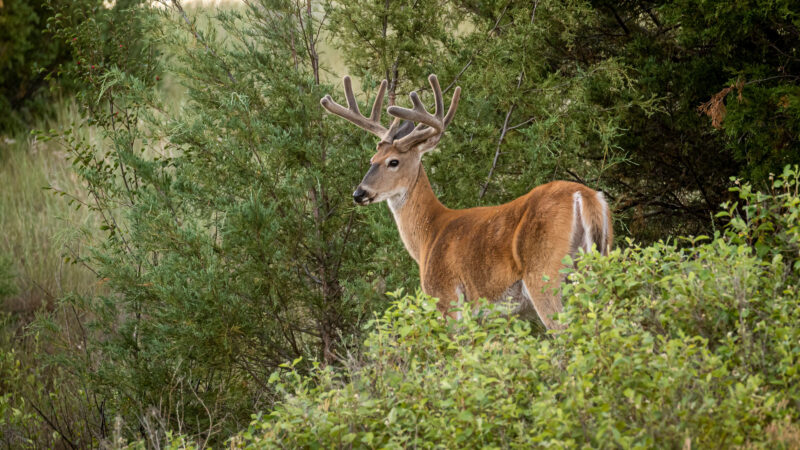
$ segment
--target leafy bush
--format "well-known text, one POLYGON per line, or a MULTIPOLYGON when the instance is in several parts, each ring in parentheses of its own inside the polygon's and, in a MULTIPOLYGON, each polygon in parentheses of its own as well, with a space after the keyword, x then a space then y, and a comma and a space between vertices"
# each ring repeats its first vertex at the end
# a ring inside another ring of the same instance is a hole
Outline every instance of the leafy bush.
POLYGON ((10 448, 52 448, 56 447, 87 448, 93 445, 95 430, 107 430, 103 415, 104 406, 93 401, 92 393, 75 374, 68 372, 68 367, 50 358, 55 350, 68 348, 73 352, 83 352, 84 358, 88 358, 84 344, 87 338, 86 331, 81 324, 86 318, 78 316, 76 309, 65 308, 62 314, 49 313, 44 305, 35 313, 41 316, 31 327, 33 308, 22 314, 9 313, 10 307, 2 302, 9 296, 21 294, 12 261, 0 251, 0 445, 10 448), (40 332, 42 323, 63 325, 63 331, 59 334, 47 332, 42 334, 50 339, 40 339, 40 332))
POLYGON ((749 446, 794 448, 800 444, 800 345, 798 276, 784 250, 797 257, 798 170, 787 168, 770 195, 755 194, 746 186, 738 190, 745 203, 746 217, 730 209, 734 219, 727 236, 703 237, 617 249, 605 258, 595 253, 582 256, 563 287, 566 308, 562 318, 570 324, 564 332, 544 335, 532 331, 529 323, 465 307, 463 321, 443 321, 432 299, 420 294, 400 297, 384 315, 377 319, 360 355, 350 357, 344 370, 318 367, 311 378, 293 372, 282 376, 276 373, 270 380, 284 395, 284 402, 258 419, 232 441, 236 445, 297 447, 354 445, 358 447, 511 446, 541 445, 611 447, 749 446), (764 238, 768 229, 785 229, 771 242, 773 251, 764 252, 739 240, 764 238))
POLYGON ((772 185, 770 191, 766 193, 754 191, 751 185, 736 181, 736 186, 730 190, 737 193, 742 205, 737 202, 723 204, 724 210, 717 215, 730 219, 726 235, 735 243, 745 243, 754 247, 759 257, 766 258, 779 255, 786 260, 786 271, 794 271, 795 275, 800 273, 800 175, 796 167, 786 166, 776 180, 774 174, 769 175, 772 185))
POLYGON ((71 76, 78 72, 87 73, 124 55, 131 61, 137 60, 132 55, 142 49, 135 46, 136 40, 119 39, 134 30, 143 30, 133 15, 125 14, 132 8, 145 2, 141 0, 122 0, 111 2, 100 0, 4 0, 0 5, 0 133, 28 132, 37 118, 51 116, 57 112, 54 107, 60 99, 85 90, 84 78, 71 76), (76 33, 68 36, 60 31, 69 26, 95 31, 93 52, 80 52, 90 46, 85 42, 78 42, 78 38, 90 38, 90 33, 76 33))

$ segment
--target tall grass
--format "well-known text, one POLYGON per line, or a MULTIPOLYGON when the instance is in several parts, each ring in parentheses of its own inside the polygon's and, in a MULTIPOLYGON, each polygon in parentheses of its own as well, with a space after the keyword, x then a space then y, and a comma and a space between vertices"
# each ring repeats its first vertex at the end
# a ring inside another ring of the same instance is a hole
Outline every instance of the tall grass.
MULTIPOLYGON (((81 390, 68 377, 62 376, 63 368, 49 365, 45 355, 63 343, 41 342, 36 333, 27 328, 36 313, 44 309, 53 310, 59 298, 74 293, 81 295, 95 295, 101 287, 90 269, 79 264, 66 263, 65 256, 83 253, 82 247, 93 240, 92 231, 97 229, 96 218, 86 209, 76 209, 55 192, 68 192, 80 198, 85 198, 84 191, 71 165, 67 154, 56 141, 41 141, 32 133, 20 133, 10 136, 0 136, 0 259, 10 259, 14 295, 0 301, 0 395, 0 420, 0 445, 10 447, 43 447, 64 446, 65 429, 79 422, 88 423, 87 401, 78 399, 81 390)), ((66 100, 55 103, 53 118, 31 124, 31 130, 63 130, 80 121, 81 116, 73 101, 66 100)), ((69 315, 48 313, 57 322, 69 325, 80 319, 69 315)), ((70 325, 60 339, 69 345, 79 342, 70 325)), ((100 138, 91 128, 83 127, 79 131, 86 140, 99 142, 100 138)))
MULTIPOLYGON (((71 169, 67 153, 54 142, 43 142, 31 134, 20 133, 14 136, 0 137, 0 246, 0 252, 10 257, 19 293, 4 302, 3 309, 10 312, 29 313, 53 301, 68 292, 91 293, 96 289, 94 275, 85 267, 65 262, 65 256, 79 253, 81 244, 91 237, 91 230, 96 229, 92 216, 85 210, 77 210, 47 187, 81 196, 83 190, 76 175, 71 169)), ((81 119, 74 103, 63 101, 56 104, 54 119, 33 124, 32 129, 65 129, 81 119)), ((99 140, 90 128, 81 128, 88 139, 99 140)))

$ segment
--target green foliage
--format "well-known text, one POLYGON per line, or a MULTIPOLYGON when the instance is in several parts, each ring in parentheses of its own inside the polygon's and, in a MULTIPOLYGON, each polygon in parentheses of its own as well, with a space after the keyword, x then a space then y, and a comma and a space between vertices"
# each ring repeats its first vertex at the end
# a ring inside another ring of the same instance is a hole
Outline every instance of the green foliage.
MULTIPOLYGON (((47 350, 44 346, 55 344, 42 342, 37 335, 26 335, 24 324, 18 317, 2 312, 0 316, 0 444, 9 448, 69 447, 73 448, 90 446, 92 442, 91 429, 101 424, 93 421, 96 415, 84 408, 91 403, 86 391, 74 383, 75 379, 61 367, 48 364, 45 357, 47 350), (47 380, 57 380, 56 393, 47 380), (57 395, 63 392, 71 395, 57 395)), ((69 335, 74 338, 79 336, 69 335)))
MULTIPOLYGON (((72 261, 92 267, 110 294, 94 297, 69 296, 58 305, 60 312, 78 310, 87 330, 87 350, 63 347, 56 357, 105 402, 101 416, 122 418, 121 436, 132 438, 143 428, 152 443, 163 440, 169 430, 180 429, 199 441, 214 443, 238 430, 254 410, 268 408, 273 395, 266 379, 284 363, 299 358, 333 363, 359 341, 364 320, 382 307, 384 286, 409 284, 407 262, 390 258, 402 245, 356 238, 376 230, 396 241, 396 231, 383 210, 355 210, 350 193, 368 156, 362 136, 355 137, 341 121, 325 116, 318 99, 334 89, 321 83, 317 49, 319 18, 294 3, 264 1, 242 10, 233 10, 199 20, 176 4, 163 11, 128 5, 125 23, 114 28, 111 48, 99 23, 114 24, 115 11, 104 11, 96 21, 85 21, 86 10, 64 11, 58 22, 60 36, 74 43, 76 54, 87 56, 71 75, 83 81, 79 99, 88 116, 70 131, 48 135, 69 151, 74 169, 88 189, 88 200, 57 190, 72 204, 89 210, 100 219, 103 242, 72 261), (186 88, 185 103, 167 106, 161 97, 162 72, 186 88), (104 138, 100 143, 87 139, 77 129, 93 125, 104 138)), ((65 329, 43 318, 37 326, 54 341, 65 329)), ((92 430, 97 441, 109 438, 106 430, 92 430)))
MULTIPOLYGON (((11 320, 8 314, 3 314, 0 318, 0 355, 0 434, 5 445, 9 446, 22 436, 14 436, 14 434, 35 422, 39 418, 18 406, 17 390, 23 384, 24 374, 16 352, 11 346, 11 320)), ((33 385, 35 380, 31 376, 31 379, 25 380, 29 385, 33 385)))
POLYGON ((707 3, 688 0, 671 2, 663 7, 667 21, 680 21, 681 29, 676 34, 678 44, 690 50, 695 57, 689 75, 697 85, 703 86, 696 77, 705 76, 717 83, 715 90, 706 93, 707 98, 729 86, 736 87, 726 98, 721 111, 719 137, 713 136, 731 155, 741 169, 740 175, 760 186, 768 185, 768 173, 779 171, 786 163, 798 164, 800 124, 797 113, 800 106, 800 85, 798 81, 800 62, 796 56, 800 48, 800 7, 791 0, 753 0, 745 2, 730 1, 707 3), (695 14, 685 14, 686 9, 693 9, 695 14))
POLYGON ((730 190, 737 193, 741 202, 727 203, 723 206, 724 210, 717 215, 730 219, 727 235, 734 242, 747 244, 754 247, 759 257, 766 258, 771 256, 780 257, 786 262, 786 270, 800 273, 800 197, 798 193, 800 188, 800 173, 797 166, 786 166, 776 180, 771 173, 772 188, 766 193, 754 191, 749 184, 740 185, 739 180, 735 181, 736 186, 730 190))
MULTIPOLYGON (((72 408, 84 416, 82 427, 54 426, 64 441, 96 444, 142 437, 153 447, 179 429, 184 441, 216 445, 245 424, 254 410, 270 411, 248 434, 297 441, 403 446, 436 441, 481 445, 541 442, 561 445, 678 446, 689 440, 703 445, 762 443, 797 429, 796 336, 797 223, 796 172, 788 171, 767 197, 745 186, 739 192, 745 206, 729 205, 721 218, 732 222, 724 238, 622 249, 607 259, 584 257, 565 292, 570 329, 548 338, 521 321, 491 314, 454 323, 439 320, 425 296, 403 297, 384 314, 386 290, 417 286, 417 273, 384 206, 354 209, 349 194, 366 167, 375 140, 318 107, 323 94, 338 92, 320 49, 327 38, 360 81, 363 101, 372 95, 379 79, 387 76, 398 103, 431 72, 437 72, 448 95, 457 84, 464 88, 460 111, 439 149, 424 160, 435 189, 448 207, 507 202, 546 181, 567 177, 604 190, 614 205, 620 229, 647 242, 666 235, 709 230, 718 203, 733 197, 726 189, 732 174, 760 183, 797 156, 797 16, 793 2, 757 0, 748 9, 733 1, 606 2, 541 0, 533 2, 309 2, 262 0, 210 15, 184 10, 177 1, 162 1, 160 10, 140 1, 62 3, 51 0, 53 42, 66 42, 77 61, 62 68, 65 79, 75 81, 83 117, 66 130, 40 134, 66 149, 86 193, 52 189, 70 205, 90 211, 101 225, 89 251, 69 254, 66 261, 94 270, 106 295, 65 297, 34 324, 53 354, 41 362, 57 386, 81 387, 72 408), (713 125, 696 108, 710 99, 707 109, 713 125), (178 85, 186 96, 164 95, 178 85)), ((52 418, 59 409, 53 406, 38 417, 52 418)), ((5 403, 27 414, 15 397, 5 403)), ((4 353, 7 368, 21 358, 4 353)), ((32 399, 52 393, 30 390, 32 399)), ((27 379, 3 368, 15 380, 27 379)))
POLYGON ((32 122, 39 117, 52 115, 60 98, 85 89, 83 83, 96 81, 90 75, 99 68, 111 62, 137 62, 136 53, 142 50, 135 45, 136 40, 126 40, 133 30, 144 30, 134 15, 127 14, 131 7, 144 3, 140 0, 122 0, 108 4, 102 0, 5 0, 0 6, 0 132, 22 132, 34 127, 32 122), (75 33, 63 33, 66 27, 74 27, 75 33))
MULTIPOLYGON (((101 422, 95 422, 85 407, 94 408, 87 399, 83 386, 78 386, 74 376, 49 360, 48 354, 62 347, 62 342, 51 339, 40 340, 28 327, 37 315, 63 325, 64 334, 56 337, 69 342, 68 347, 73 350, 82 340, 82 328, 72 310, 66 309, 62 315, 51 312, 59 298, 72 292, 90 293, 102 290, 93 274, 83 266, 64 264, 63 255, 83 251, 74 238, 96 228, 95 222, 87 219, 87 211, 77 211, 61 199, 41 188, 50 184, 76 193, 80 186, 64 153, 52 143, 46 143, 21 133, 4 142, 0 138, 0 181, 0 229, 4 230, 0 243, 0 446, 10 448, 52 448, 90 445, 91 435, 87 429, 98 429, 101 422)), ((78 117, 73 104, 61 102, 54 108, 55 119, 37 119, 37 124, 54 128, 70 125, 70 117, 78 117)), ((81 130, 82 134, 90 135, 92 130, 81 130)))
POLYGON ((443 143, 441 152, 428 160, 433 172, 433 183, 441 187, 445 204, 460 207, 501 203, 522 195, 536 186, 557 179, 574 179, 599 189, 609 188, 608 178, 616 166, 627 162, 629 149, 618 146, 619 138, 626 131, 619 112, 631 109, 654 113, 653 99, 636 92, 636 80, 631 77, 633 69, 617 58, 586 58, 579 61, 566 55, 581 51, 580 34, 584 27, 598 26, 599 16, 589 3, 543 1, 530 4, 489 3, 468 7, 474 30, 449 47, 452 56, 444 68, 446 80, 456 79, 464 93, 457 117, 448 133, 451 137, 443 143))
MULTIPOLYGON (((5 0, 0 6, 0 132, 24 129, 33 117, 51 112, 52 98, 48 92, 50 77, 56 73, 60 65, 70 60, 69 48, 61 41, 55 39, 47 30, 47 22, 53 15, 46 0, 5 0)), ((69 1, 60 1, 59 3, 76 3, 69 1)))
POLYGON ((376 2, 369 0, 336 3, 326 0, 325 11, 331 17, 327 27, 335 38, 334 44, 343 50, 345 59, 353 74, 371 81, 384 79, 388 81, 388 103, 394 105, 396 93, 406 88, 421 85, 429 74, 437 72, 441 60, 454 40, 454 29, 464 20, 449 2, 441 1, 413 2, 407 1, 376 2))
POLYGON ((792 265, 782 255, 785 250, 797 257, 798 171, 788 169, 774 185, 781 192, 771 196, 740 190, 748 206, 764 212, 738 229, 740 217, 735 215, 730 237, 696 237, 687 242, 657 243, 645 248, 632 243, 604 258, 595 253, 581 256, 563 289, 566 306, 562 318, 570 324, 563 332, 545 335, 533 332, 528 323, 465 306, 463 321, 442 321, 434 300, 422 295, 402 296, 378 319, 359 356, 351 358, 344 369, 318 368, 310 378, 294 372, 281 376, 276 373, 270 380, 285 394, 284 402, 252 423, 249 429, 233 439, 233 445, 260 447, 289 446, 294 447, 351 445, 364 448, 452 445, 501 447, 539 445, 642 448, 691 446, 740 446, 792 448, 800 443, 797 422, 800 417, 800 349, 798 273, 786 269, 792 265), (776 228, 790 222, 796 226, 772 243, 775 251, 762 254, 738 238, 763 236, 766 223, 776 228))
POLYGON ((796 56, 800 39, 800 12, 797 2, 768 0, 707 2, 687 0, 644 2, 631 8, 624 2, 597 5, 605 16, 600 49, 609 51, 635 69, 638 89, 644 96, 653 95, 663 98, 661 114, 646 116, 635 110, 625 111, 624 127, 632 131, 620 137, 619 145, 631 151, 633 165, 620 168, 611 181, 625 196, 618 208, 626 210, 634 219, 629 226, 638 235, 663 236, 663 232, 696 234, 709 232, 708 219, 721 202, 731 199, 726 190, 730 176, 739 176, 761 189, 769 187, 768 173, 780 171, 784 165, 800 163, 797 141, 800 125, 792 111, 796 108, 800 65, 796 56), (719 100, 706 117, 698 114, 698 106, 719 100), (658 224, 651 225, 655 216, 658 224))
MULTIPOLYGON (((556 179, 575 180, 603 190, 612 201, 620 232, 649 243, 668 235, 710 233, 711 219, 719 204, 731 198, 727 191, 730 176, 739 176, 759 187, 767 186, 769 172, 777 172, 786 164, 799 162, 798 84, 800 71, 797 57, 799 37, 797 1, 739 1, 567 2, 542 0, 530 3, 456 1, 456 6, 466 19, 446 44, 435 69, 446 87, 455 79, 465 89, 460 111, 439 152, 426 159, 434 185, 442 188, 444 202, 455 207, 512 200, 540 183, 556 179), (712 108, 705 110, 714 123, 697 110, 703 103, 712 108)), ((337 36, 348 33, 331 30, 337 36)))

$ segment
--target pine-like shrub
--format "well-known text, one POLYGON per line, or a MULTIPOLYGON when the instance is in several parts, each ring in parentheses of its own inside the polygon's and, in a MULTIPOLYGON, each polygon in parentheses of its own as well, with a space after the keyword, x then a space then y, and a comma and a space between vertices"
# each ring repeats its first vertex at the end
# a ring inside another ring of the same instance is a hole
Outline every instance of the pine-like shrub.
POLYGON ((101 24, 114 22, 114 10, 103 11, 104 21, 86 21, 86 10, 61 11, 58 36, 69 41, 84 59, 71 75, 82 82, 78 100, 87 118, 74 127, 91 127, 104 138, 98 143, 69 130, 49 134, 68 151, 74 168, 87 190, 88 200, 55 190, 74 206, 90 209, 101 221, 99 244, 83 255, 69 255, 67 260, 92 268, 108 295, 86 298, 70 295, 57 308, 77 315, 85 331, 85 348, 58 337, 66 327, 43 316, 37 325, 57 349, 53 363, 69 369, 104 405, 92 410, 101 426, 90 430, 98 443, 112 438, 107 423, 119 417, 119 435, 131 440, 144 435, 155 444, 170 430, 182 430, 200 442, 214 443, 247 425, 251 411, 269 408, 275 396, 267 381, 271 373, 291 360, 335 362, 359 341, 366 321, 387 304, 384 285, 403 286, 416 282, 408 263, 390 256, 403 251, 390 217, 381 208, 355 210, 351 194, 374 143, 323 111, 318 100, 335 89, 321 79, 318 52, 320 17, 295 3, 265 0, 212 16, 185 10, 177 1, 160 10, 133 3, 125 9, 127 21, 110 31, 101 24), (166 86, 179 84, 186 91, 181 104, 167 104, 166 86))

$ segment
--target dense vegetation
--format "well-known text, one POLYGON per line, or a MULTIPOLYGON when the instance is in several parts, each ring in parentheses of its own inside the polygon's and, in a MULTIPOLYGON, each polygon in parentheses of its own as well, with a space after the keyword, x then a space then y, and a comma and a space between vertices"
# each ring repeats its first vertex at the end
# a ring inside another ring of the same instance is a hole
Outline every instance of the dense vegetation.
POLYGON ((605 257, 592 253, 581 258, 564 288, 566 331, 545 336, 524 321, 464 308, 464 321, 441 321, 433 300, 422 295, 401 297, 377 320, 359 355, 350 355, 342 369, 319 368, 308 378, 293 372, 270 380, 286 400, 254 422, 232 442, 271 447, 341 446, 406 448, 441 443, 457 447, 580 446, 621 448, 732 447, 798 448, 800 429, 797 424, 800 399, 800 293, 799 173, 796 168, 780 179, 772 196, 740 190, 747 214, 735 219, 725 235, 657 243, 644 247, 632 244, 605 257))
MULTIPOLYGON (((0 362, 0 440, 6 445, 85 447, 136 440, 153 447, 179 432, 174 444, 218 445, 234 435, 234 443, 308 445, 318 442, 372 446, 406 446, 439 442, 503 446, 531 444, 618 446, 798 445, 798 338, 798 173, 786 165, 800 163, 800 9, 791 1, 495 2, 306 2, 263 0, 212 12, 184 8, 180 2, 62 2, 48 1, 49 36, 72 56, 58 68, 78 110, 63 127, 36 132, 35 139, 67 153, 79 188, 50 182, 50 191, 92 218, 71 229, 59 257, 90 275, 92 289, 62 290, 47 296, 35 318, 17 313, 3 317, 0 362), (317 102, 327 92, 340 99, 339 75, 355 74, 365 103, 381 79, 389 79, 391 100, 405 105, 405 92, 425 86, 425 74, 436 72, 446 91, 460 84, 464 93, 459 111, 439 149, 424 160, 436 192, 449 207, 503 203, 550 179, 574 179, 606 192, 615 212, 619 248, 609 257, 582 257, 564 290, 569 328, 559 335, 544 334, 536 325, 491 313, 457 322, 441 321, 425 296, 401 296, 392 303, 384 292, 418 289, 416 272, 384 207, 354 208, 349 195, 368 164, 374 140, 324 113, 317 102), (737 199, 730 177, 740 176, 739 203, 719 204, 737 199)), ((0 295, 17 304, 27 268, 15 245, 0 256, 0 295)))

